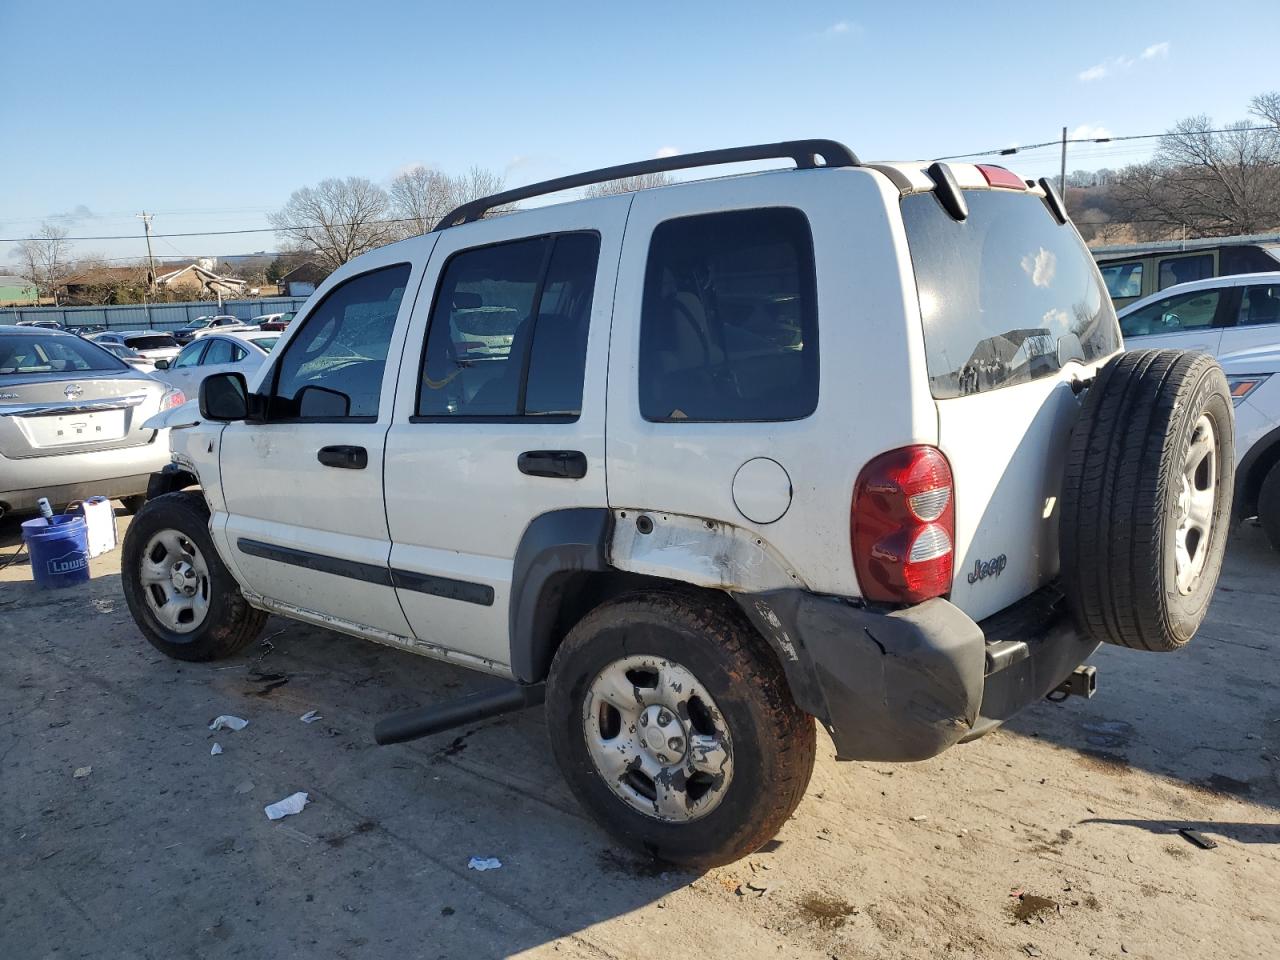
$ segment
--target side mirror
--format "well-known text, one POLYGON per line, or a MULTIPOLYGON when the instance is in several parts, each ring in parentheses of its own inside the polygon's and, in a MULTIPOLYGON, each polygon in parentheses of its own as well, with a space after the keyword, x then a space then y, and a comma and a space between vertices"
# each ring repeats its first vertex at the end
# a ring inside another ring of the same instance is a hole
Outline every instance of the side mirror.
POLYGON ((169 369, 171 365, 171 360, 162 358, 156 360, 154 363, 155 368, 159 370, 165 370, 169 369))
POLYGON ((240 372, 225 372, 210 375, 201 382, 199 390, 199 409, 203 418, 210 421, 227 422, 243 420, 249 416, 249 404, 247 386, 245 378, 240 372))

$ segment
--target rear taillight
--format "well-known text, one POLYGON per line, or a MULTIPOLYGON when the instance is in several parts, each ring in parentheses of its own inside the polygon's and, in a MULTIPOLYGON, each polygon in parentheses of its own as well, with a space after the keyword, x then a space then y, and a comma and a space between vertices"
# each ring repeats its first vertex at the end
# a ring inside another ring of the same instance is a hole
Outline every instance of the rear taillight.
POLYGON ((181 405, 186 402, 187 398, 182 390, 177 388, 172 388, 163 395, 161 400, 160 407, 161 412, 168 410, 181 405))
POLYGON ((851 539, 855 568, 863 597, 869 601, 912 604, 949 593, 952 582, 954 551, 954 494, 952 473, 946 457, 934 446, 918 445, 897 449, 876 457, 861 471, 855 486, 851 514, 851 539))

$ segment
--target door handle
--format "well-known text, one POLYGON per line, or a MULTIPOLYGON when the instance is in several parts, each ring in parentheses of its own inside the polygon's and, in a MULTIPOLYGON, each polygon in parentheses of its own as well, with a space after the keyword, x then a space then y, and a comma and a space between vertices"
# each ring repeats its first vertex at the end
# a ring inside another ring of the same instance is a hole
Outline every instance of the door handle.
POLYGON ((317 452, 317 459, 322 465, 345 469, 365 469, 368 464, 368 456, 367 451, 363 446, 343 445, 332 445, 323 447, 317 452))
POLYGON ((587 458, 581 451, 565 450, 540 450, 521 453, 518 458, 518 467, 521 473, 532 476, 555 478, 580 479, 587 474, 587 458))

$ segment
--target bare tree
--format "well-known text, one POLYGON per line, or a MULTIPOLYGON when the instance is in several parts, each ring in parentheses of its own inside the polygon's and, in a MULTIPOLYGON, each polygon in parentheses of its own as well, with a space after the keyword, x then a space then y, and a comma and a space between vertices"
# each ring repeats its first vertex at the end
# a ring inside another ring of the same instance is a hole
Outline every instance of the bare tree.
POLYGON ((1244 122, 1229 125, 1223 133, 1214 133, 1211 118, 1199 116, 1182 120, 1161 139, 1153 161, 1128 167, 1114 179, 1114 195, 1124 214, 1132 221, 1142 221, 1150 232, 1167 234, 1182 229, 1193 235, 1210 236, 1254 233, 1280 225, 1280 131, 1258 130, 1244 122))
MULTIPOLYGON (((470 201, 502 192, 505 185, 502 176, 488 169, 474 166, 465 174, 453 176, 419 165, 397 176, 391 183, 390 196, 397 218, 403 221, 401 225, 403 235, 421 235, 433 229, 439 221, 455 208, 470 201)), ((508 204, 487 211, 486 216, 493 216, 515 210, 516 204, 508 204)))
POLYGON ((1255 116, 1273 125, 1280 131, 1280 91, 1274 91, 1267 93, 1261 94, 1251 99, 1250 112, 1255 116))
POLYGON ((21 276, 35 285, 40 297, 52 297, 57 304, 58 290, 70 272, 70 260, 71 244, 67 240, 68 230, 45 221, 35 234, 21 242, 11 255, 19 261, 21 276))
POLYGON ((384 190, 364 177, 327 178, 315 186, 294 191, 283 208, 267 217, 290 249, 308 252, 330 269, 338 267, 362 253, 395 239, 394 225, 389 223, 390 199, 384 190))
POLYGON ((585 188, 585 196, 595 198, 633 192, 651 188, 665 186, 675 182, 674 178, 664 171, 619 179, 591 185, 585 188))

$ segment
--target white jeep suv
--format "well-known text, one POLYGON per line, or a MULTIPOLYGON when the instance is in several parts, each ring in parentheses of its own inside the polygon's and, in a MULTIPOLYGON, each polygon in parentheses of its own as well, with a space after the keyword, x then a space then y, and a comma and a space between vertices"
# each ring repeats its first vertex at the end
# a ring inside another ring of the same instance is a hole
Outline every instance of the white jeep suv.
POLYGON ((700 866, 734 860, 767 841, 801 801, 814 762, 816 716, 843 759, 919 760, 981 735, 1046 693, 1091 691, 1092 674, 1080 666, 1101 640, 1162 651, 1186 644, 1202 620, 1221 566, 1231 495, 1233 411, 1222 372, 1210 358, 1174 350, 1122 354, 1119 327, 1097 270, 1052 188, 986 165, 866 164, 834 142, 801 140, 629 164, 507 192, 459 207, 431 233, 368 252, 327 278, 257 375, 219 374, 202 382, 198 417, 189 405, 169 419, 174 459, 127 533, 121 578, 133 616, 151 643, 175 658, 209 661, 242 650, 272 612, 493 674, 494 689, 379 721, 376 739, 393 743, 544 701, 555 757, 582 804, 621 841, 668 861, 700 866), (485 211, 538 195, 646 172, 785 157, 798 169, 705 180, 484 218, 485 211))

